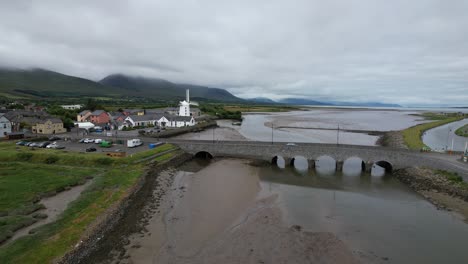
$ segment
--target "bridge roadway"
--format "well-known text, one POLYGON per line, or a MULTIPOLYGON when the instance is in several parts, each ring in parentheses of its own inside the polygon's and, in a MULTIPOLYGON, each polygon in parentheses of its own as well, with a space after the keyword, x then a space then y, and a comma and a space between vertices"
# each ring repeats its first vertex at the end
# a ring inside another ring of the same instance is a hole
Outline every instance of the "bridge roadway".
POLYGON ((276 162, 276 157, 283 157, 287 165, 293 164, 295 157, 301 156, 307 159, 309 163, 309 167, 313 168, 317 159, 322 156, 331 156, 337 163, 337 170, 340 170, 345 160, 352 157, 358 157, 363 161, 362 165, 363 170, 369 171, 374 163, 383 167, 388 171, 409 167, 425 167, 456 172, 468 181, 468 164, 458 161, 457 157, 438 153, 428 153, 416 151, 375 146, 344 145, 309 143, 295 143, 295 145, 289 145, 285 142, 276 142, 272 144, 268 142, 244 141, 214 141, 192 140, 176 140, 164 139, 165 142, 176 144, 183 150, 194 155, 202 153, 205 155, 208 153, 214 157, 234 157, 259 159, 271 162, 276 162))

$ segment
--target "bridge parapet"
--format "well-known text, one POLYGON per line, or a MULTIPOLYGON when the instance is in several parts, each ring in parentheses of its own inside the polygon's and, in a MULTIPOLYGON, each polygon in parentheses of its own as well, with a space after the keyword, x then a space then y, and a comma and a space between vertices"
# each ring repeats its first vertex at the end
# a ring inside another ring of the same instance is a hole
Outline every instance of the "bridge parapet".
POLYGON ((290 160, 298 156, 302 156, 309 161, 309 166, 315 166, 315 161, 324 156, 328 156, 341 163, 337 167, 341 168, 344 161, 352 157, 359 157, 364 163, 365 170, 369 171, 373 164, 382 161, 387 162, 393 169, 397 169, 416 166, 455 171, 463 175, 467 175, 468 170, 449 163, 443 160, 430 157, 429 154, 412 151, 379 147, 364 146, 342 145, 318 144, 299 144, 295 145, 277 144, 269 144, 262 142, 210 142, 190 141, 192 142, 175 142, 180 148, 189 153, 194 155, 199 152, 204 151, 209 153, 215 157, 234 157, 259 159, 271 162, 275 156, 280 156, 285 159, 290 160))

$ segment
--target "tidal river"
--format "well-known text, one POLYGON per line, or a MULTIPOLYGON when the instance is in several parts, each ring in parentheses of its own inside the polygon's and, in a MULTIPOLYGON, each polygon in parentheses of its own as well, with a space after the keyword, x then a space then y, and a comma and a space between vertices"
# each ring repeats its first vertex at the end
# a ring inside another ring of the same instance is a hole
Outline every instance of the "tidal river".
MULTIPOLYGON (((160 175, 160 181, 165 182, 171 179, 167 192, 158 203, 158 210, 149 210, 146 219, 142 219, 146 232, 131 235, 120 262, 125 263, 339 263, 468 263, 468 226, 461 217, 452 213, 438 210, 431 204, 389 175, 385 175, 376 168, 371 175, 360 174, 360 161, 349 160, 344 165, 344 173, 336 174, 326 159, 317 161, 317 172, 307 170, 307 164, 296 162, 298 168, 279 168, 275 166, 256 164, 246 160, 223 159, 209 162, 194 160, 174 171, 166 171, 160 175)), ((154 208, 149 198, 147 208, 154 208)))
POLYGON ((330 109, 312 108, 308 111, 298 111, 279 113, 247 113, 243 115, 243 121, 241 126, 232 125, 232 121, 218 121, 219 128, 211 129, 198 133, 187 134, 175 137, 181 139, 224 140, 243 140, 293 142, 326 143, 354 144, 359 145, 375 145, 379 136, 373 132, 380 132, 403 129, 424 122, 422 118, 413 114, 422 113, 417 111, 372 109, 330 109))

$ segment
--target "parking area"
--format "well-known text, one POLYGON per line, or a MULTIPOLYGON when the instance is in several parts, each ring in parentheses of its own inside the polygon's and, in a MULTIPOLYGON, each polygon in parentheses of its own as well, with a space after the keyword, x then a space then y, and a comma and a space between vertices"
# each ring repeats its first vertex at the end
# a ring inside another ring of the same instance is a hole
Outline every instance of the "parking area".
MULTIPOLYGON (((117 151, 125 152, 129 155, 149 149, 149 144, 158 142, 153 139, 146 139, 150 141, 143 141, 143 145, 131 148, 127 147, 127 138, 100 137, 95 135, 89 136, 89 134, 86 138, 76 137, 71 137, 64 135, 60 135, 58 140, 51 140, 46 142, 52 144, 57 145, 64 148, 59 150, 79 152, 92 153, 119 152, 117 151), (91 142, 91 140, 96 141, 94 140, 98 139, 98 141, 103 140, 108 142, 112 142, 109 147, 101 147, 99 143, 91 142), (80 140, 85 141, 81 139, 90 139, 86 141, 89 143, 80 143, 80 140), (88 152, 86 150, 93 148, 96 150, 88 152)), ((28 142, 30 141, 28 139, 18 140, 28 142)), ((30 146, 19 146, 27 148, 30 146)), ((50 151, 57 151, 51 148, 50 151)), ((34 148, 38 148, 37 146, 34 148)))

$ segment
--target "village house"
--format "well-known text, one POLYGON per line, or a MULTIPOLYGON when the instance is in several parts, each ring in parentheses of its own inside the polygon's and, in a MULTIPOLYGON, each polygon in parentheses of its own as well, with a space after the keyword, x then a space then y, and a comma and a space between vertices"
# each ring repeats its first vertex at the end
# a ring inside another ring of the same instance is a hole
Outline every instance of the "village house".
POLYGON ((182 127, 189 126, 193 126, 196 124, 195 120, 193 116, 173 116, 167 125, 169 127, 177 128, 182 127))
POLYGON ((110 118, 107 112, 103 110, 94 110, 89 117, 89 121, 93 123, 94 124, 107 124, 110 122, 110 118))
POLYGON ((58 118, 49 118, 47 119, 38 121, 33 127, 32 125, 32 131, 33 133, 42 134, 53 134, 64 133, 67 131, 66 130, 63 126, 63 121, 58 118))
POLYGON ((0 113, 0 137, 3 137, 12 132, 12 129, 10 120, 2 113, 0 113))
POLYGON ((22 129, 29 129, 39 121, 39 120, 44 119, 50 117, 50 115, 45 112, 41 111, 35 112, 23 110, 13 110, 15 111, 10 111, 4 114, 4 115, 11 123, 11 128, 12 132, 22 132, 22 129))
POLYGON ((86 122, 88 118, 91 114, 92 112, 89 110, 84 110, 79 113, 78 112, 77 118, 77 122, 86 122))
POLYGON ((141 126, 146 127, 150 126, 165 127, 169 122, 169 121, 165 116, 159 115, 145 115, 141 116, 137 115, 133 115, 125 118, 125 123, 126 121, 129 127, 141 126))

